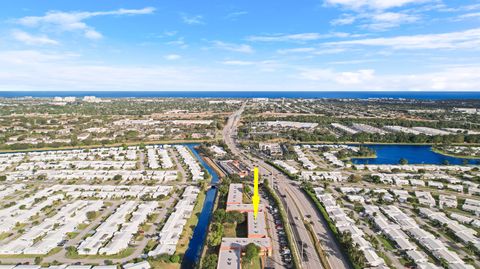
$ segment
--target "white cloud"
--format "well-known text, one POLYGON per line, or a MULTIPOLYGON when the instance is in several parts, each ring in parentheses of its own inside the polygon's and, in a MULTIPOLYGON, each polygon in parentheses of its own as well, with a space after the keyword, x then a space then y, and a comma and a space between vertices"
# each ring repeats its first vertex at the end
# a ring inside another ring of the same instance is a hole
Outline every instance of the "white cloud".
POLYGON ((355 23, 361 27, 373 30, 384 30, 399 26, 403 24, 407 24, 417 22, 420 20, 420 16, 406 13, 402 12, 387 12, 370 11, 366 12, 361 12, 355 15, 351 14, 344 14, 339 18, 331 21, 331 25, 349 25, 355 23))
POLYGON ((175 40, 171 40, 173 41, 166 42, 167 45, 176 46, 181 48, 184 49, 188 47, 188 45, 185 41, 183 37, 180 37, 175 40))
POLYGON ((353 85, 356 90, 374 90, 391 91, 395 90, 436 91, 477 91, 480 87, 480 66, 459 66, 426 73, 398 74, 387 74, 381 75, 370 69, 360 70, 349 72, 337 72, 330 69, 304 69, 300 71, 298 75, 300 79, 312 82, 317 87, 325 87, 330 89, 351 90, 353 85))
POLYGON ((350 14, 342 14, 341 17, 331 21, 331 24, 334 25, 348 25, 352 24, 357 20, 357 16, 350 14))
POLYGON ((319 81, 332 81, 339 84, 346 85, 361 84, 374 79, 375 71, 370 69, 367 69, 350 72, 336 72, 329 69, 305 69, 300 73, 300 77, 308 80, 319 81))
POLYGON ((217 41, 219 40, 215 41, 212 41, 212 43, 215 48, 230 51, 244 53, 252 53, 254 52, 253 48, 249 45, 245 44, 240 44, 228 43, 221 41, 217 41))
POLYGON ((299 54, 304 53, 308 54, 319 55, 334 54, 343 52, 346 50, 343 48, 323 48, 303 47, 299 47, 301 48, 297 48, 281 49, 277 50, 277 53, 282 54, 299 54))
POLYGON ((480 47, 480 28, 477 28, 464 31, 436 34, 415 35, 407 36, 388 37, 380 38, 362 39, 354 40, 325 43, 328 45, 335 46, 349 46, 356 45, 367 46, 388 47, 394 49, 473 49, 480 47))
POLYGON ((54 31, 81 32, 86 38, 93 39, 98 39, 103 36, 93 28, 83 21, 93 17, 102 16, 110 16, 115 15, 119 16, 126 15, 137 15, 150 14, 154 12, 155 8, 151 7, 147 7, 142 9, 120 9, 111 11, 89 12, 73 12, 51 11, 47 12, 44 16, 31 16, 25 17, 15 20, 15 22, 26 27, 39 28, 42 30, 54 31))
POLYGON ((331 21, 331 25, 350 25, 356 22, 360 27, 372 30, 384 30, 399 26, 403 24, 407 24, 420 21, 420 17, 419 14, 428 10, 432 6, 430 2, 439 2, 439 0, 325 0, 326 5, 340 6, 352 11, 356 14, 343 14, 338 18, 331 21), (404 9, 400 11, 390 12, 386 10, 403 7, 409 5, 424 4, 429 2, 429 5, 424 5, 420 6, 416 9, 404 9))
POLYGON ((95 40, 103 38, 103 35, 100 33, 92 29, 87 29, 84 34, 86 38, 90 39, 95 40))
POLYGON ((181 58, 181 56, 177 54, 168 54, 170 55, 166 55, 163 57, 167 60, 177 60, 181 58))
POLYGON ((369 68, 360 68, 353 70, 343 70, 308 68, 282 64, 272 60, 256 61, 226 60, 220 67, 161 65, 112 65, 95 62, 91 63, 81 61, 79 55, 68 53, 44 53, 34 50, 0 51, 0 90, 135 90, 290 90, 426 90, 472 91, 480 89, 480 65, 460 66, 435 66, 436 71, 422 72, 414 71, 401 74, 382 74, 369 68))
POLYGON ((248 14, 248 12, 244 11, 239 11, 235 12, 232 12, 226 15, 225 18, 225 19, 234 21, 235 20, 239 17, 243 16, 248 14))
POLYGON ((17 30, 16 30, 12 32, 12 35, 15 40, 19 41, 28 45, 57 45, 60 43, 55 40, 51 39, 45 35, 41 35, 35 36, 23 31, 17 30))
POLYGON ((277 53, 282 54, 302 53, 307 53, 314 52, 318 49, 311 47, 299 47, 301 48, 297 48, 281 49, 277 50, 277 53))
POLYGON ((331 5, 336 5, 341 6, 348 9, 356 10, 364 8, 370 9, 383 10, 400 7, 411 4, 416 4, 429 2, 432 0, 325 0, 325 3, 331 5))
MULTIPOLYGON (((65 53, 43 53, 39 51, 27 50, 29 51, 6 51, 0 52, 0 90, 26 90, 30 89, 41 90, 109 90, 113 89, 124 90, 141 90, 176 89, 195 89, 195 87, 206 89, 212 85, 205 85, 204 77, 208 76, 203 69, 195 67, 178 67, 154 65, 149 66, 121 65, 111 65, 95 63, 84 63, 77 60, 76 55, 65 53)), ((216 72, 208 72, 214 74, 216 72)))
POLYGON ((184 23, 191 25, 198 25, 205 24, 204 20, 203 15, 189 15, 185 13, 181 13, 181 18, 184 23))
POLYGON ((251 36, 246 39, 250 41, 272 42, 297 41, 308 41, 317 40, 324 37, 322 35, 318 33, 300 33, 298 34, 286 34, 288 35, 282 34, 271 35, 259 36, 251 36))
POLYGON ((250 36, 246 38, 248 41, 261 42, 302 42, 313 41, 321 39, 334 38, 343 38, 347 37, 356 36, 351 34, 342 32, 335 32, 323 34, 312 32, 309 33, 285 34, 278 34, 264 35, 250 36))
POLYGON ((440 6, 437 10, 443 12, 454 12, 467 11, 471 11, 475 10, 480 9, 480 3, 473 3, 475 4, 466 5, 462 5, 455 7, 448 7, 445 5, 440 6))
POLYGON ((413 23, 419 21, 419 17, 415 15, 411 15, 403 13, 397 12, 384 12, 382 13, 376 13, 372 15, 369 19, 370 21, 363 25, 365 27, 374 30, 383 30, 391 28, 396 27, 402 24, 413 23))
POLYGON ((34 65, 42 64, 52 62, 62 63, 66 60, 78 57, 78 55, 70 53, 45 53, 35 50, 14 50, 10 51, 0 51, 0 60, 1 66, 7 66, 22 65, 28 67, 29 64, 34 65))
POLYGON ((459 16, 460 19, 464 19, 479 18, 480 16, 480 12, 475 12, 473 13, 469 13, 463 14, 459 16))
POLYGON ((226 65, 241 66, 248 66, 253 65, 256 63, 252 61, 235 60, 227 60, 222 62, 222 64, 226 65))

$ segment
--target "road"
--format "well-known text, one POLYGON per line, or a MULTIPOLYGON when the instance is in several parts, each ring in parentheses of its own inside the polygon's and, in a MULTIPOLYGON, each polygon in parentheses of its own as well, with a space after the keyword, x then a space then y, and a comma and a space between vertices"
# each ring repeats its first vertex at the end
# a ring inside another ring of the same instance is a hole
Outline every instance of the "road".
POLYGON ((188 178, 187 175, 188 175, 179 159, 177 154, 178 154, 174 149, 173 147, 169 148, 168 147, 168 152, 172 159, 173 159, 174 163, 175 164, 178 171, 180 171, 181 177, 182 178, 181 182, 187 182, 188 178))
POLYGON ((237 127, 247 103, 244 103, 239 110, 235 111, 229 118, 222 133, 226 144, 234 155, 241 161, 250 168, 254 166, 259 167, 259 171, 263 178, 270 181, 270 185, 274 187, 279 195, 285 208, 289 211, 287 213, 295 238, 297 251, 302 257, 302 268, 322 268, 319 258, 315 250, 314 245, 305 225, 305 221, 312 222, 315 232, 315 240, 319 240, 327 254, 328 261, 331 268, 349 268, 347 260, 336 243, 333 235, 328 229, 327 225, 308 197, 296 186, 291 184, 293 182, 287 176, 262 160, 241 151, 238 147, 235 141, 237 127), (307 255, 307 259, 303 258, 307 255))

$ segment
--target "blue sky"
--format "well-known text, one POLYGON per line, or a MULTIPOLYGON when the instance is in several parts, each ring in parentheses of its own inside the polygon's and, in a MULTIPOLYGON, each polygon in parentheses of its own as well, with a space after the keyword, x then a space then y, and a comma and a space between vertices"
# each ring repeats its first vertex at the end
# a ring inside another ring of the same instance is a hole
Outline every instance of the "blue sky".
POLYGON ((241 1, 219 0, 205 1, 183 0, 167 1, 145 0, 88 0, 76 1, 54 0, 17 0, 3 2, 0 11, 0 90, 418 90, 452 91, 461 90, 480 90, 480 1, 414 0, 311 0, 241 1))

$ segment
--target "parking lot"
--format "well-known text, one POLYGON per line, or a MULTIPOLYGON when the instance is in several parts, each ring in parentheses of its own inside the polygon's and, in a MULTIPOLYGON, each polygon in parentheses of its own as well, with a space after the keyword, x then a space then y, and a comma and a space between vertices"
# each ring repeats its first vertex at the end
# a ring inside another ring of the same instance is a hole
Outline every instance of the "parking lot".
POLYGON ((262 190, 261 195, 263 200, 268 202, 267 209, 267 221, 269 229, 269 233, 273 243, 273 255, 267 259, 265 268, 293 268, 292 258, 291 251, 289 248, 287 238, 284 227, 282 223, 281 218, 279 212, 277 208, 275 208, 273 199, 269 198, 262 190))

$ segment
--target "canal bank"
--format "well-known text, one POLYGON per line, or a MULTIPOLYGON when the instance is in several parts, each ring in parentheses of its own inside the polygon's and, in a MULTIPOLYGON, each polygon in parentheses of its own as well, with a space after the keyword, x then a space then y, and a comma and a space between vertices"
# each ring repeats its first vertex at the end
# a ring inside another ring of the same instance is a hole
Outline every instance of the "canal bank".
MULTIPOLYGON (((208 231, 208 227, 210 222, 217 193, 217 189, 214 187, 210 187, 207 192, 206 195, 203 208, 200 214, 199 219, 194 231, 188 247, 186 251, 182 262, 181 267, 187 269, 196 268, 199 263, 208 231)), ((205 161, 200 155, 195 147, 199 144, 189 144, 185 146, 187 146, 192 152, 201 164, 208 172, 211 176, 211 184, 213 185, 217 183, 219 179, 219 177, 215 170, 208 164, 205 161)))

